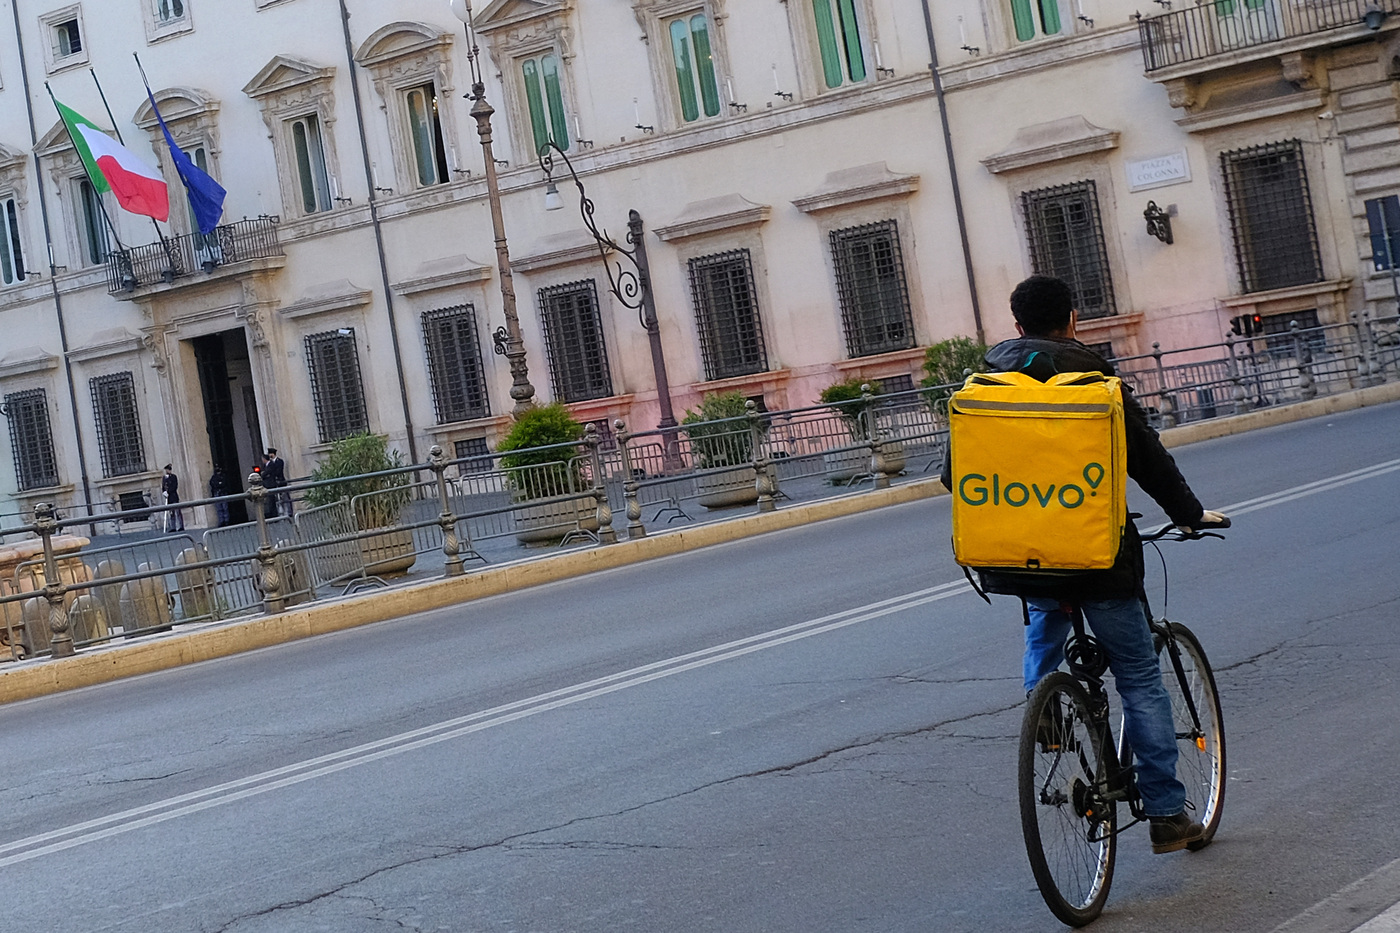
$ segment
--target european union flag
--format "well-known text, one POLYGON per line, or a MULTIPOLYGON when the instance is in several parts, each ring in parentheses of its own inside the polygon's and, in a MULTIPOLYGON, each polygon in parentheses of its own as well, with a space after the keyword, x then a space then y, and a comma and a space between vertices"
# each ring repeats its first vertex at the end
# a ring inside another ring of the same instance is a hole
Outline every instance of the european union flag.
POLYGON ((190 205, 201 234, 210 234, 217 226, 222 214, 226 191, 220 184, 195 164, 186 153, 177 146, 160 113, 148 86, 148 96, 170 150, 173 163, 187 191, 190 205))

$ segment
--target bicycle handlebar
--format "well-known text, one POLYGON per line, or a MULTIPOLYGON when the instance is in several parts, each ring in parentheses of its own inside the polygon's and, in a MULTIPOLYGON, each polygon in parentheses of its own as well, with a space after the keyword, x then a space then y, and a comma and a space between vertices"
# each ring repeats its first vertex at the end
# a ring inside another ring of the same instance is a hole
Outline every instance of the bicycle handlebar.
POLYGON ((1185 530, 1171 523, 1165 525, 1155 531, 1141 536, 1141 540, 1146 543, 1167 538, 1180 541, 1191 540, 1199 540, 1207 537, 1224 538, 1218 532, 1231 527, 1231 520, 1225 516, 1223 521, 1185 530))

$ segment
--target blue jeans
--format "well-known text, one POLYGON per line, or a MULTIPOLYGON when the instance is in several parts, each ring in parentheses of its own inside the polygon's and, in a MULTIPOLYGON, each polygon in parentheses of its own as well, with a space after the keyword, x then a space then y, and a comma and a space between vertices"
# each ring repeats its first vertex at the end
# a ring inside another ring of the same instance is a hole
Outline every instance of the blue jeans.
MULTIPOLYGON (((1110 667, 1124 708, 1124 734, 1136 757, 1137 785, 1147 817, 1171 816, 1184 811, 1185 789, 1175 776, 1178 753, 1170 702, 1163 681, 1143 605, 1138 598, 1085 601, 1080 604, 1090 630, 1109 655, 1110 667)), ((1071 618, 1056 599, 1032 598, 1028 600, 1030 623, 1026 631, 1026 648, 1023 663, 1025 688, 1029 691, 1064 662, 1064 644, 1072 628, 1071 618)))

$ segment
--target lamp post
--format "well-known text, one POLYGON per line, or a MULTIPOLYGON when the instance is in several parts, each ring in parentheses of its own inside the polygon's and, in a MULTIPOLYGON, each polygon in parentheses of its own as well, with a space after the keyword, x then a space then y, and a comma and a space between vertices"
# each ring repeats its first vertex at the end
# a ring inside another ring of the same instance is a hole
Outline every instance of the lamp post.
POLYGON ((567 155, 557 144, 550 140, 540 150, 539 162, 546 176, 545 210, 558 210, 565 206, 553 178, 555 154, 562 160, 579 192, 581 214, 586 227, 598 246, 608 278, 610 291, 625 307, 638 312, 641 325, 648 335, 661 415, 658 427, 665 432, 668 456, 675 446, 676 425, 658 322, 649 276, 649 267, 642 219, 638 211, 630 210, 626 242, 631 245, 630 249, 619 244, 598 228, 593 217, 595 208, 567 155), (610 265, 609 251, 627 259, 632 268, 627 268, 620 259, 610 265))
POLYGON ((492 145, 491 118, 495 111, 486 100, 480 62, 480 51, 476 43, 470 0, 448 0, 454 15, 463 22, 468 45, 467 57, 472 77, 472 89, 467 98, 474 102, 470 113, 477 123, 477 130, 484 157, 486 182, 496 250, 505 324, 492 334, 495 354, 507 357, 512 377, 510 395, 515 401, 514 412, 517 416, 533 407, 534 388, 529 381, 525 347, 521 334, 507 240, 504 227, 499 187, 492 145))

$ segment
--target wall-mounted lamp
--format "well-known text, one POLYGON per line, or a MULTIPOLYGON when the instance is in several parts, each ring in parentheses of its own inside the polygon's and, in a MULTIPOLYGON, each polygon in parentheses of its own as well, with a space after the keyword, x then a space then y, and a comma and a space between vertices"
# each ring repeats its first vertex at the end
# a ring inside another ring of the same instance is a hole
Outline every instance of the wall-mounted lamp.
POLYGON ((545 196, 544 207, 546 211, 556 211, 561 209, 565 206, 562 198, 555 183, 552 181, 547 185, 545 196))
POLYGON ((1165 211, 1158 207, 1155 202, 1150 200, 1144 212, 1147 233, 1165 244, 1170 245, 1174 242, 1170 218, 1176 214, 1176 205, 1169 205, 1165 211))
POLYGON ((1370 3, 1363 14, 1362 21, 1367 28, 1372 31, 1379 30, 1387 16, 1386 12, 1374 3, 1370 3))

